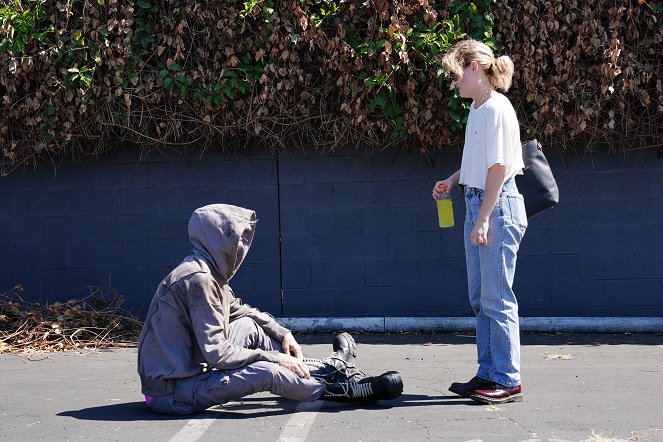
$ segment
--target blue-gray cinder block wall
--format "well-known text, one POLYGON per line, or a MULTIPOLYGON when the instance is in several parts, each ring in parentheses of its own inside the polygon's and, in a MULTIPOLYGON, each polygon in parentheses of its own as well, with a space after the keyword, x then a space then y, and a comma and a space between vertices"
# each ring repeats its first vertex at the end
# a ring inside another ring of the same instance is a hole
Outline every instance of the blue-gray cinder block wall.
MULTIPOLYGON (((142 161, 130 154, 117 154, 92 162, 16 171, 0 180, 0 292, 22 283, 25 298, 45 303, 88 295, 92 286, 110 286, 125 296, 125 306, 142 315, 158 283, 192 248, 187 239, 187 223, 192 210, 203 205, 223 202, 255 209, 259 219, 255 240, 246 261, 231 283, 237 295, 253 305, 281 316, 369 317, 380 316, 472 316, 467 301, 462 231, 464 208, 461 193, 453 194, 456 227, 439 230, 430 190, 434 182, 459 168, 461 154, 451 150, 433 155, 434 168, 421 155, 392 150, 368 154, 358 150, 334 154, 233 155, 213 153, 198 157, 153 157, 142 161)), ((651 150, 614 154, 606 152, 576 156, 547 152, 562 192, 559 206, 532 219, 520 251, 515 286, 522 316, 663 316, 663 265, 659 264, 663 240, 663 161, 651 150)))

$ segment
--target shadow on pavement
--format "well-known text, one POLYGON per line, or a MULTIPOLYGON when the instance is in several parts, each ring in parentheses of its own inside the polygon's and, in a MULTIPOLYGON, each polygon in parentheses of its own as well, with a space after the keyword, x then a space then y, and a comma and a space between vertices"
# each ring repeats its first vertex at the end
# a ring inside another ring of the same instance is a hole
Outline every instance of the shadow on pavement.
POLYGON ((58 413, 57 416, 70 417, 81 420, 106 421, 124 422, 129 421, 180 420, 219 418, 224 419, 243 419, 264 416, 272 416, 292 413, 299 402, 289 401, 284 399, 275 401, 270 398, 256 398, 254 399, 245 399, 240 402, 234 402, 220 406, 216 406, 196 415, 188 415, 180 416, 156 414, 150 411, 143 401, 108 405, 86 408, 58 413), (250 412, 257 409, 261 412, 250 412))
POLYGON ((402 407, 402 406, 411 407, 438 405, 479 405, 471 399, 461 397, 456 395, 444 395, 432 396, 424 395, 402 394, 395 402, 395 406, 402 407))
POLYGON ((123 403, 86 408, 58 413, 57 416, 71 417, 81 420, 110 421, 129 421, 152 420, 175 419, 185 419, 188 417, 170 416, 162 416, 152 413, 146 406, 144 401, 137 402, 123 403))
MULTIPOLYGON (((213 407, 199 414, 182 416, 161 415, 151 412, 142 401, 93 407, 61 412, 57 416, 74 418, 80 420, 125 422, 134 421, 210 419, 210 418, 227 419, 250 419, 258 417, 273 416, 292 414, 300 402, 275 397, 273 398, 245 398, 241 401, 213 407)), ((404 394, 396 400, 375 403, 359 404, 326 402, 318 412, 323 413, 335 413, 353 409, 378 410, 400 407, 413 407, 433 405, 456 405, 474 403, 473 401, 455 396, 433 396, 404 394)))

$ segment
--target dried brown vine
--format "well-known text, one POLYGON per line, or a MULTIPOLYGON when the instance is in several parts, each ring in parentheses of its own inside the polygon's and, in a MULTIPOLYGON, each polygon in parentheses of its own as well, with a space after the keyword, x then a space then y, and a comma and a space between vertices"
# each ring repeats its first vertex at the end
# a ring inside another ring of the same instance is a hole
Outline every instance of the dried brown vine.
POLYGON ((90 287, 90 294, 82 299, 72 299, 65 302, 56 302, 44 305, 26 301, 20 296, 21 286, 18 286, 8 292, 0 294, 0 353, 21 355, 26 354, 72 351, 84 352, 101 349, 135 347, 143 323, 121 308, 123 298, 110 290, 97 287, 90 287))
MULTIPOLYGON (((416 0, 351 2, 336 0, 233 1, 171 0, 11 0, 25 9, 39 1, 47 11, 24 46, 9 45, 0 54, 0 174, 51 157, 96 155, 120 144, 134 144, 140 149, 247 149, 256 146, 274 149, 294 148, 331 150, 350 144, 384 147, 396 143, 424 151, 444 148, 461 140, 463 131, 453 131, 449 107, 452 94, 441 76, 430 47, 418 47, 413 29, 429 29, 454 18, 453 1, 416 0)), ((629 146, 636 144, 663 145, 663 84, 661 60, 663 41, 661 4, 644 0, 583 2, 554 0, 528 1, 499 0, 491 3, 496 41, 517 64, 514 85, 509 94, 519 113, 524 137, 532 136, 565 149, 590 149, 599 141, 629 146)), ((12 25, 0 24, 0 40, 10 38, 12 25)), ((471 34, 472 19, 457 24, 471 34)))

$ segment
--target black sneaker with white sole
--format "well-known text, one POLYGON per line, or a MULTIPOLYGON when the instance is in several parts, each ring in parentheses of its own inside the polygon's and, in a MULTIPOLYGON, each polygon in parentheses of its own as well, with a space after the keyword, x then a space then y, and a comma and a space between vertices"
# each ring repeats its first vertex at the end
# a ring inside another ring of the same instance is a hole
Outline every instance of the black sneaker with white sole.
POLYGON ((390 371, 376 377, 366 377, 359 381, 336 382, 327 384, 325 390, 319 399, 346 403, 359 402, 374 402, 380 400, 390 400, 398 398, 402 394, 403 388, 403 384, 402 379, 399 373, 395 371, 390 371))

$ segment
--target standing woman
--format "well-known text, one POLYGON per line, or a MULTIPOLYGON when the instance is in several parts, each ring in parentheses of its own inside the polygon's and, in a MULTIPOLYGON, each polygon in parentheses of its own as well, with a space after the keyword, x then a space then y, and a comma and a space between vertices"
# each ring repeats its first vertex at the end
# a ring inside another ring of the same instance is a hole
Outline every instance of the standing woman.
POLYGON ((439 199, 438 185, 445 184, 447 193, 458 184, 464 192, 466 204, 464 231, 469 300, 477 317, 476 336, 478 369, 475 377, 465 383, 454 382, 448 390, 465 397, 488 404, 522 401, 518 304, 512 288, 519 246, 527 226, 527 221, 523 198, 516 186, 514 176, 522 173, 523 163, 518 120, 514 109, 509 100, 496 89, 507 91, 511 84, 514 67, 509 56, 495 57, 491 49, 483 43, 470 39, 456 43, 443 58, 443 65, 455 78, 453 84, 458 90, 461 97, 473 99, 467 122, 461 168, 446 179, 436 183, 433 189, 433 198, 439 199))

